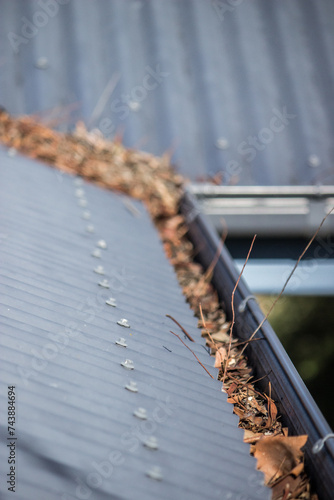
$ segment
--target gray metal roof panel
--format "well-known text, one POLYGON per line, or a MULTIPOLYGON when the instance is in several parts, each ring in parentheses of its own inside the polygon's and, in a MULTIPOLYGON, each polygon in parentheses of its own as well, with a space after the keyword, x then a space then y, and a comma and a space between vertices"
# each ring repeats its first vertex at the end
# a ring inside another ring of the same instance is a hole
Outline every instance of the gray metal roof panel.
POLYGON ((327 0, 304 0, 272 2, 261 0, 231 4, 222 0, 207 2, 199 0, 139 0, 90 2, 86 0, 72 0, 57 4, 55 15, 42 8, 39 0, 1 0, 0 38, 0 102, 13 114, 42 112, 60 106, 68 106, 73 122, 79 118, 110 136, 117 130, 124 131, 124 143, 129 146, 139 146, 158 155, 170 147, 174 150, 174 158, 183 173, 193 179, 223 170, 226 184, 236 171, 239 184, 282 185, 333 184, 334 151, 331 145, 334 128, 334 103, 332 97, 334 78, 334 20, 333 3, 327 0), (35 28, 30 38, 25 37, 23 17, 40 26, 35 28), (309 155, 316 155, 322 164, 315 169, 308 165, 309 155), (38 69, 35 64, 41 56, 48 59, 47 69, 38 69), (228 149, 217 149, 216 141, 222 137, 228 140, 228 149), (23 42, 16 45, 10 33, 23 36, 23 42), (251 145, 248 138, 260 135, 257 145, 251 145), (275 116, 284 114, 284 108, 290 117, 275 120, 275 116), (155 70, 161 76, 150 77, 155 70))
MULTIPOLYGON (((205 350, 196 319, 185 301, 173 270, 164 255, 161 242, 143 206, 132 200, 141 215, 136 218, 127 208, 124 197, 85 183, 84 188, 95 230, 94 235, 85 231, 86 221, 81 218, 83 208, 78 206, 73 179, 65 174, 59 177, 53 169, 19 156, 9 158, 4 150, 0 150, 0 211, 1 257, 0 281, 1 367, 1 407, 6 404, 6 385, 16 384, 18 453, 17 497, 27 500, 34 498, 83 498, 89 489, 96 498, 185 498, 234 498, 241 493, 248 499, 270 498, 270 491, 262 485, 262 476, 255 468, 255 460, 249 456, 249 448, 242 440, 242 433, 232 407, 220 390, 221 384, 209 377, 187 349, 168 331, 176 326, 164 314, 172 314, 196 339, 190 346, 214 377, 213 360, 205 350), (111 283, 111 290, 104 290, 97 284, 102 277, 92 271, 97 262, 102 264, 111 283), (154 463, 161 466, 165 479, 157 483, 144 475, 154 463), (90 253, 100 238, 107 240, 108 250, 101 250, 102 259, 94 259, 90 253), (151 433, 159 439, 159 450, 153 451, 145 448, 142 443, 151 433), (132 414, 137 407, 147 408, 148 421, 140 421, 132 414), (127 357, 133 360, 136 369, 128 372, 120 365, 127 357), (138 383, 138 394, 125 390, 125 386, 132 379, 138 383), (111 465, 110 454, 117 450, 123 463, 111 465), (105 299, 112 294, 117 302, 117 308, 106 306, 105 299), (132 327, 124 329, 115 322, 124 316, 132 327), (114 343, 121 335, 127 339, 127 349, 114 343), (101 462, 110 469, 104 477, 101 462)), ((2 445, 0 453, 4 464, 6 451, 2 445)), ((2 441, 7 437, 6 429, 1 427, 2 441)))

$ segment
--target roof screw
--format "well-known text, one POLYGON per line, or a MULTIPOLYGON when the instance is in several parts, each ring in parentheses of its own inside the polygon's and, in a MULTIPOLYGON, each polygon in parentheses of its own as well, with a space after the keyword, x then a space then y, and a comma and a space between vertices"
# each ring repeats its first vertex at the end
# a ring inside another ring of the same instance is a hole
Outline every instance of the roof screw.
POLYGON ((36 60, 35 65, 35 67, 38 69, 47 69, 49 66, 48 59, 45 57, 40 57, 36 60))
POLYGON ((311 167, 316 168, 320 166, 321 165, 321 161, 320 159, 317 155, 313 154, 308 157, 308 165, 311 167))
POLYGON ((140 419, 145 420, 147 419, 147 413, 146 409, 140 407, 134 411, 134 416, 135 416, 140 419))
POLYGON ((97 242, 97 246, 102 249, 107 249, 107 244, 105 240, 100 240, 97 242))
POLYGON ((116 307, 116 300, 114 298, 110 297, 111 298, 107 299, 105 303, 110 306, 115 307, 116 307))
POLYGON ((116 341, 115 340, 115 344, 117 344, 118 345, 126 348, 127 347, 127 343, 125 339, 121 337, 116 341))
POLYGON ((121 367, 122 366, 127 369, 129 370, 133 370, 134 369, 134 365, 132 360, 126 359, 125 361, 121 363, 121 367))
POLYGON ((130 324, 129 324, 127 319, 123 318, 121 320, 117 321, 117 324, 124 327, 129 328, 130 328, 130 324))
POLYGON ((137 101, 133 101, 129 100, 127 103, 129 108, 133 111, 136 112, 140 110, 141 108, 141 104, 137 101))
POLYGON ((162 472, 160 467, 156 466, 154 466, 146 472, 146 475, 149 477, 158 481, 161 481, 163 478, 162 472))
POLYGON ((105 274, 105 270, 104 270, 103 266, 99 265, 98 266, 94 268, 94 272, 100 275, 104 275, 105 274))
POLYGON ((93 225, 92 224, 88 224, 86 227, 86 231, 90 233, 94 233, 95 231, 95 229, 93 225))
POLYGON ((83 181, 81 177, 76 177, 74 180, 74 184, 77 186, 81 186, 83 185, 83 181))
POLYGON ((14 148, 12 147, 7 150, 7 154, 9 157, 13 157, 17 154, 17 150, 14 148))
POLYGON ((142 444, 148 448, 154 450, 158 449, 158 443, 157 438, 153 436, 149 436, 147 440, 142 444))
POLYGON ((84 190, 81 188, 77 188, 75 191, 75 196, 79 198, 83 198, 85 194, 84 190))
POLYGON ((84 211, 82 214, 82 218, 86 220, 89 220, 91 217, 91 213, 88 211, 84 211))
POLYGON ((101 258, 101 251, 98 249, 94 249, 92 253, 90 254, 94 257, 97 258, 101 258))
POLYGON ((216 146, 218 149, 225 150, 229 148, 229 141, 224 137, 220 137, 216 142, 216 146))
POLYGON ((131 392, 135 392, 134 393, 138 392, 138 390, 137 383, 133 381, 130 381, 129 384, 125 385, 125 388, 131 392))
POLYGON ((78 201, 78 205, 81 207, 86 207, 87 205, 87 200, 83 198, 80 198, 78 201))
POLYGON ((106 279, 104 279, 98 283, 98 285, 104 288, 109 289, 110 287, 109 281, 106 279))

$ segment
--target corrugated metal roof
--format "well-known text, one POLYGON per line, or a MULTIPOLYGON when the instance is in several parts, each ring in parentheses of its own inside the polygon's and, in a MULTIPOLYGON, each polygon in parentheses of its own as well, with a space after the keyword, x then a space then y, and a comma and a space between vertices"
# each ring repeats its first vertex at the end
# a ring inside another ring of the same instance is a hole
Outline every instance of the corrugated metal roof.
POLYGON ((236 182, 242 185, 334 184, 334 150, 332 143, 334 128, 334 102, 332 92, 334 84, 334 4, 328 0, 235 1, 165 0, 107 0, 96 2, 85 0, 13 0, 9 2, 1 0, 0 37, 0 102, 13 114, 40 112, 63 105, 72 111, 72 124, 78 118, 112 136, 116 130, 124 131, 124 143, 129 146, 137 146, 159 155, 169 148, 174 149, 174 159, 183 173, 193 179, 223 171, 223 183, 236 182))
MULTIPOLYGON (((206 351, 194 316, 183 296, 172 267, 165 258, 161 243, 142 204, 87 184, 77 186, 71 177, 38 163, 19 156, 10 157, 0 149, 0 226, 1 248, 0 286, 1 328, 1 407, 6 408, 7 385, 16 387, 17 499, 71 499, 78 498, 171 499, 234 498, 257 499, 270 497, 270 490, 262 486, 262 474, 255 470, 256 464, 243 440, 233 408, 220 391, 221 383, 211 379, 187 349, 168 331, 173 327, 165 314, 172 314, 197 340, 190 346, 210 372, 216 377, 213 360, 206 351), (156 481, 145 475, 153 466, 160 466, 163 476, 163 481, 156 481), (154 451, 142 445, 152 435, 158 439, 159 449, 154 451), (100 240, 107 242, 107 249, 100 248, 101 259, 90 255, 100 240), (148 420, 137 419, 133 412, 140 407, 147 410, 148 420), (134 370, 129 371, 120 364, 127 359, 133 360, 134 370), (133 380, 139 391, 135 393, 124 388, 133 380), (112 295, 118 307, 108 306, 104 301, 112 295), (123 336, 128 344, 125 348, 114 343, 123 336), (141 215, 137 218, 128 207, 130 201, 141 215), (125 328, 116 323, 125 317, 131 328, 125 328), (105 276, 93 272, 99 264, 104 267, 105 276), (105 278, 111 287, 107 290, 97 284, 105 278)), ((7 429, 2 423, 1 469, 7 473, 7 429)), ((4 480, 0 487, 5 499, 10 495, 4 480)))

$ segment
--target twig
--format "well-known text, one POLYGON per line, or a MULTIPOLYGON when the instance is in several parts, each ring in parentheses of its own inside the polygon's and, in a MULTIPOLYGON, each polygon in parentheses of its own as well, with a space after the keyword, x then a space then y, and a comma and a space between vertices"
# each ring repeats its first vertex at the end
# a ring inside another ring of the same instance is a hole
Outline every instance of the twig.
POLYGON ((166 313, 166 317, 167 317, 173 320, 179 327, 188 338, 190 341, 195 342, 194 340, 188 332, 182 327, 178 321, 174 319, 171 315, 167 314, 166 313))
POLYGON ((216 344, 209 331, 206 326, 206 323, 204 318, 202 309, 201 302, 199 302, 199 308, 202 321, 202 322, 207 334, 208 334, 209 338, 214 345, 216 344))
POLYGON ((236 343, 233 343, 233 347, 240 347, 240 346, 250 342, 258 341, 260 340, 264 340, 264 338, 260 337, 261 338, 257 338, 250 340, 248 340, 236 343))
POLYGON ((201 362, 196 355, 185 342, 181 339, 179 335, 171 331, 170 332, 178 338, 182 342, 185 347, 187 347, 194 356, 198 362, 204 369, 213 380, 214 378, 206 368, 201 362))
POLYGON ((264 376, 254 382, 246 382, 244 383, 239 380, 230 374, 229 375, 229 379, 230 379, 238 384, 242 387, 247 386, 245 387, 250 386, 249 389, 263 399, 263 400, 267 401, 267 399, 264 395, 257 391, 255 389, 253 385, 256 382, 267 376, 267 375, 264 376))
POLYGON ((268 406, 268 414, 270 419, 272 420, 271 405, 271 383, 269 380, 269 389, 268 406))
POLYGON ((219 259, 221 252, 226 240, 228 234, 228 230, 227 225, 225 220, 223 218, 224 222, 224 228, 223 233, 221 237, 219 245, 218 245, 216 253, 212 261, 203 276, 200 281, 204 281, 205 282, 210 281, 211 276, 216 265, 219 259))
MULTIPOLYGON (((249 339, 248 342, 252 340, 257 332, 258 332, 264 323, 268 318, 276 304, 284 292, 288 283, 290 280, 301 260, 310 246, 314 240, 325 221, 329 215, 334 211, 334 206, 325 216, 312 237, 299 257, 297 261, 289 275, 280 293, 276 299, 275 299, 266 315, 252 334, 249 339)), ((240 352, 240 356, 242 355, 248 344, 246 344, 240 352)))
POLYGON ((244 264, 238 278, 234 288, 232 292, 231 300, 232 316, 232 320, 230 328, 230 334, 229 343, 226 360, 222 382, 224 386, 224 384, 226 376, 231 348, 232 340, 233 327, 235 322, 234 298, 235 292, 236 290, 248 260, 253 247, 253 245, 257 235, 255 234, 254 236, 251 244, 244 264))

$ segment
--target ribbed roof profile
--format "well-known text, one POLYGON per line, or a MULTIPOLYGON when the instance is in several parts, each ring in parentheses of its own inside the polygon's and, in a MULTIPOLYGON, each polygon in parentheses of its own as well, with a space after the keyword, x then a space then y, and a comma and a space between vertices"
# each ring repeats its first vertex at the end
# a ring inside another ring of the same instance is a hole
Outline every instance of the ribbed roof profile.
MULTIPOLYGON (((263 475, 256 470, 256 461, 250 455, 232 405, 228 404, 211 357, 207 353, 195 318, 183 296, 172 267, 165 257, 161 242, 142 204, 115 193, 109 192, 20 156, 10 156, 0 149, 0 216, 1 262, 0 274, 1 408, 7 407, 7 387, 15 386, 16 402, 15 434, 17 454, 15 498, 25 500, 48 499, 172 499, 270 499, 270 490, 263 486, 263 475), (210 378, 190 352, 169 330, 174 328, 165 314, 174 316, 194 338, 191 348, 214 378, 210 378)), ((7 474, 8 436, 7 426, 2 422, 0 456, 2 470, 7 474)), ((0 486, 3 498, 12 498, 4 480, 0 486)))
MULTIPOLYGON (((334 103, 332 92, 334 85, 334 4, 327 0, 266 1, 188 0, 107 0, 96 2, 85 0, 0 0, 0 103, 14 114, 46 112, 55 117, 51 111, 64 107, 72 118, 72 125, 80 117, 91 127, 97 127, 108 136, 118 131, 123 134, 125 145, 139 147, 159 155, 169 148, 174 152, 173 158, 181 171, 192 180, 223 172, 223 184, 236 183, 243 185, 303 185, 334 184, 333 170, 334 154, 332 143, 334 128, 334 103)), ((71 120, 67 114, 60 125, 66 127, 71 120)))

